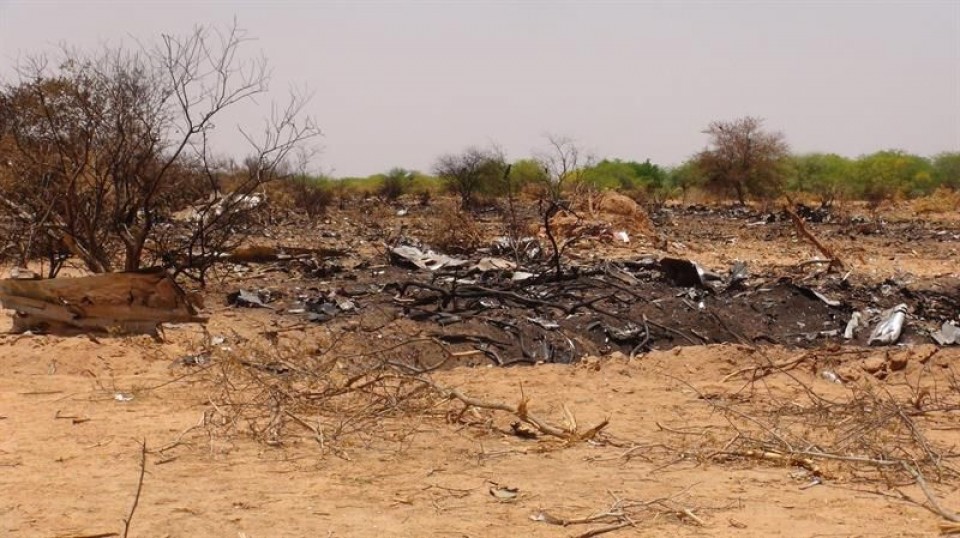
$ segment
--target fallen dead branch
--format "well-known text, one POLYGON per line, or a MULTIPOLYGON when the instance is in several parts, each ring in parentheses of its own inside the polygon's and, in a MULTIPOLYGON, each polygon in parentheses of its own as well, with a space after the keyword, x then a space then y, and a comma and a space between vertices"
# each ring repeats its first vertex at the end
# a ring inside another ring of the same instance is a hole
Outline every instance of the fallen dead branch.
MULTIPOLYGON (((960 516, 954 512, 943 507, 927 483, 922 473, 907 462, 900 462, 903 469, 913 477, 917 485, 924 494, 928 501, 930 510, 952 523, 960 523, 960 516)), ((956 525, 948 525, 951 529, 956 525)))
POLYGON ((812 353, 803 353, 797 357, 777 363, 750 366, 738 369, 723 377, 721 381, 724 383, 733 378, 749 372, 751 372, 750 381, 756 381, 775 372, 781 372, 795 367, 812 356, 812 353))
POLYGON ((584 431, 579 431, 576 419, 566 406, 563 407, 566 425, 562 427, 556 426, 533 414, 528 409, 529 399, 524 395, 521 386, 521 401, 515 406, 500 402, 490 402, 471 397, 456 389, 439 385, 427 378, 419 377, 418 380, 430 386, 446 398, 455 399, 463 403, 466 407, 461 411, 461 415, 470 408, 476 408, 502 411, 513 415, 521 421, 533 427, 542 434, 559 438, 568 443, 580 442, 594 439, 609 423, 609 419, 605 419, 598 424, 584 431))
MULTIPOLYGON (((707 404, 726 419, 731 437, 721 447, 711 446, 711 441, 722 442, 727 437, 699 435, 702 459, 717 462, 752 460, 803 469, 811 480, 807 487, 829 480, 854 480, 892 484, 915 483, 927 499, 925 503, 917 502, 951 523, 944 524, 944 532, 952 532, 960 521, 960 516, 942 506, 925 478, 933 476, 955 484, 960 478, 960 471, 951 464, 958 456, 954 447, 932 441, 927 435, 922 421, 927 413, 954 407, 958 395, 951 390, 935 393, 935 389, 921 388, 921 380, 898 392, 878 383, 847 384, 847 397, 828 399, 820 395, 798 375, 791 374, 789 370, 810 357, 809 352, 785 361, 774 362, 764 355, 768 363, 740 369, 727 376, 723 380, 752 372, 753 380, 775 373, 784 373, 788 387, 776 389, 771 385, 750 383, 751 390, 766 386, 766 393, 754 398, 740 394, 705 394, 689 383, 671 376, 691 389, 699 400, 707 404), (797 391, 808 398, 804 403, 796 398, 797 391)), ((661 428, 666 434, 684 437, 699 433, 692 428, 661 428)))
POLYGON ((698 526, 707 526, 707 522, 691 508, 680 503, 678 499, 687 494, 690 487, 672 496, 662 497, 647 501, 639 501, 622 499, 611 492, 607 492, 615 500, 608 508, 585 517, 569 518, 555 515, 543 510, 530 516, 531 520, 557 526, 601 525, 576 535, 576 538, 587 538, 613 532, 628 527, 636 526, 645 517, 650 520, 665 516, 672 516, 681 522, 686 522, 698 526))
POLYGON ((307 438, 317 443, 322 454, 329 453, 348 458, 344 446, 369 441, 378 437, 403 440, 416 433, 418 420, 409 420, 414 417, 449 417, 448 401, 456 401, 464 406, 457 414, 458 420, 470 409, 482 409, 507 413, 529 427, 532 433, 559 439, 568 444, 595 439, 609 423, 607 419, 590 428, 581 429, 572 413, 565 406, 563 424, 555 424, 531 412, 528 399, 522 395, 518 405, 485 401, 436 383, 428 374, 449 359, 477 354, 477 351, 453 352, 435 338, 415 338, 399 345, 386 347, 372 355, 337 356, 330 348, 310 351, 297 344, 254 345, 248 342, 229 351, 210 350, 211 363, 202 375, 215 388, 203 424, 210 430, 224 434, 245 433, 268 445, 279 446, 300 438, 307 438), (427 344, 439 349, 444 358, 431 365, 412 364, 402 359, 404 345, 427 344))
POLYGON ((792 220, 799 234, 809 241, 813 245, 827 258, 831 261, 828 266, 828 271, 835 268, 841 270, 845 270, 845 265, 834 252, 815 237, 806 227, 802 219, 788 206, 784 206, 784 210, 792 220))

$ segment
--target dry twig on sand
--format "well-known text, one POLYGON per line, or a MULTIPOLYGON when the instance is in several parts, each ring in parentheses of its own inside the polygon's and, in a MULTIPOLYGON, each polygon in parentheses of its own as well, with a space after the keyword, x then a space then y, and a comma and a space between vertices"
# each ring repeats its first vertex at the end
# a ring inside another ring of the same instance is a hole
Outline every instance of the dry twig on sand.
POLYGON ((519 405, 486 401, 467 395, 459 389, 441 386, 429 374, 450 360, 465 354, 452 351, 435 338, 412 338, 406 342, 362 355, 339 355, 323 350, 309 351, 298 345, 242 346, 228 352, 221 350, 213 354, 206 376, 215 389, 210 399, 211 409, 204 425, 225 434, 244 432, 269 445, 281 445, 307 431, 306 437, 316 441, 323 453, 329 452, 348 459, 343 447, 347 438, 367 440, 379 437, 402 441, 417 433, 421 421, 410 421, 411 417, 450 416, 443 408, 452 400, 464 404, 459 416, 470 409, 484 409, 508 413, 530 428, 521 432, 557 438, 568 444, 592 440, 609 424, 607 419, 588 429, 580 429, 572 413, 564 406, 564 421, 557 425, 529 411, 529 400, 521 393, 519 405), (440 350, 443 358, 432 365, 419 365, 404 359, 404 346, 431 345, 440 350))
POLYGON ((628 527, 636 526, 642 517, 647 516, 659 517, 666 515, 676 517, 679 521, 688 522, 697 526, 707 526, 706 521, 694 513, 693 509, 683 505, 676 500, 686 494, 690 487, 676 494, 647 501, 638 501, 623 499, 609 491, 608 493, 615 501, 606 509, 595 513, 589 516, 577 518, 566 518, 557 516, 542 510, 535 514, 530 516, 531 520, 564 527, 582 525, 592 525, 603 524, 574 536, 578 538, 589 538, 616 531, 628 527))
POLYGON ((144 438, 140 444, 141 451, 140 456, 139 474, 136 492, 130 509, 127 515, 123 520, 124 526, 122 538, 127 538, 132 520, 138 506, 143 486, 145 472, 147 452, 146 442, 144 438))
POLYGON ((565 405, 563 409, 566 423, 565 427, 556 426, 529 412, 528 408, 529 400, 523 393, 521 388, 521 399, 518 405, 514 406, 506 403, 485 401, 466 395, 458 389, 442 386, 427 378, 419 377, 418 380, 428 385, 447 398, 455 399, 461 402, 466 406, 465 410, 472 407, 506 412, 513 415, 521 421, 532 426, 542 434, 559 438, 569 443, 585 441, 595 438, 609 423, 609 419, 605 419, 595 426, 584 431, 579 431, 576 419, 565 405))

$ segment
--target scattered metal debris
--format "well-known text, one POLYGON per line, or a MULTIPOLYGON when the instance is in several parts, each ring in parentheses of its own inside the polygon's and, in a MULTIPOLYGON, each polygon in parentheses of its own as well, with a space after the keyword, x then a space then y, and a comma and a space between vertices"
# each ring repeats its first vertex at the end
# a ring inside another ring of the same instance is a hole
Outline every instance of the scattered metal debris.
POLYGON ((211 359, 210 355, 207 353, 198 353, 196 354, 187 355, 174 362, 176 363, 173 364, 188 367, 203 366, 209 363, 211 359))
POLYGON ((843 382, 837 374, 833 372, 828 370, 820 371, 820 376, 825 380, 830 382, 839 384, 843 382))
POLYGON ((500 258, 484 257, 470 267, 469 272, 509 271, 516 269, 516 263, 500 258))
POLYGON ((489 489, 489 493, 499 502, 512 502, 516 501, 520 494, 519 488, 509 487, 494 483, 489 489))
POLYGON ((523 237, 515 240, 511 238, 503 236, 495 239, 490 249, 491 254, 503 256, 516 257, 523 261, 530 262, 539 260, 543 254, 543 250, 538 239, 534 237, 523 237))
POLYGON ((739 287, 749 278, 749 274, 746 263, 741 261, 735 261, 731 267, 728 278, 729 282, 728 285, 728 289, 739 287))
POLYGON ((863 314, 856 310, 851 316, 845 328, 843 336, 844 340, 851 340, 856 337, 856 335, 862 323, 863 314))
POLYGON ((949 345, 960 344, 960 328, 952 322, 948 321, 943 323, 940 329, 931 334, 932 338, 941 346, 949 345))
POLYGON ((880 321, 874 329, 869 338, 867 344, 872 345, 876 344, 883 345, 888 345, 896 343, 899 340, 907 314, 908 306, 902 303, 894 307, 885 311, 881 314, 880 321))
POLYGON ((436 271, 443 268, 450 267, 457 267, 462 266, 468 263, 467 261, 455 258, 429 250, 425 250, 409 245, 400 245, 390 249, 391 257, 395 263, 399 263, 406 264, 415 268, 431 271, 436 271))
POLYGON ((843 305, 842 301, 831 299, 826 296, 815 289, 800 285, 793 284, 794 288, 812 298, 818 299, 828 306, 836 308, 843 305))
POLYGON ((267 303, 269 299, 265 300, 261 292, 255 292, 242 289, 232 293, 227 296, 227 303, 232 306, 248 308, 261 308, 272 309, 267 303))
POLYGON ((706 288, 708 287, 705 277, 705 271, 697 264, 689 260, 672 258, 664 258, 659 261, 659 266, 666 276, 669 279, 679 286, 696 286, 706 288))

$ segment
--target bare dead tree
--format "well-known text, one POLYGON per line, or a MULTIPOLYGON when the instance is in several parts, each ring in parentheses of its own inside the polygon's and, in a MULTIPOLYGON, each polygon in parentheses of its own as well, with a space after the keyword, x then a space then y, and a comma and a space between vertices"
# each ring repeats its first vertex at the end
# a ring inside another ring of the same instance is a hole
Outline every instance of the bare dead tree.
POLYGON ((313 152, 303 152, 303 144, 318 134, 319 130, 310 118, 300 119, 309 100, 305 95, 292 93, 286 106, 273 108, 259 135, 241 131, 252 150, 241 173, 232 175, 233 185, 226 194, 220 191, 220 185, 225 174, 223 167, 211 164, 206 149, 198 153, 204 173, 213 191, 203 202, 192 206, 187 213, 184 226, 172 226, 167 230, 177 230, 175 234, 165 233, 164 240, 155 243, 155 255, 174 270, 175 275, 185 275, 205 285, 207 271, 225 255, 239 246, 257 224, 253 217, 265 204, 265 194, 256 192, 266 183, 280 179, 287 180, 298 173, 313 156, 313 152), (294 165, 292 161, 295 152, 300 165, 294 165))
POLYGON ((582 151, 571 137, 549 134, 545 136, 548 142, 548 149, 539 153, 534 159, 542 168, 547 180, 546 199, 541 199, 539 204, 542 217, 544 230, 553 252, 551 262, 556 280, 563 277, 562 258, 564 250, 577 238, 571 238, 561 241, 557 239, 553 226, 553 219, 561 212, 570 213, 577 217, 570 204, 563 196, 566 186, 570 184, 581 185, 585 168, 590 165, 592 159, 583 156, 582 151))
POLYGON ((778 194, 782 189, 784 179, 783 166, 789 154, 789 148, 782 133, 763 131, 762 126, 763 120, 755 117, 746 117, 731 121, 717 121, 710 124, 704 133, 710 136, 711 147, 698 154, 693 161, 706 180, 706 186, 718 192, 732 192, 742 205, 749 196, 769 198, 778 194))
POLYGON ((314 122, 303 115, 307 98, 295 94, 286 108, 275 109, 261 138, 245 135, 253 150, 252 162, 226 193, 222 192, 221 174, 212 170, 210 139, 223 112, 266 92, 270 76, 264 58, 242 59, 240 52, 249 39, 244 31, 234 25, 221 31, 200 27, 183 37, 165 35, 157 47, 107 48, 91 54, 62 49, 55 68, 43 56, 30 59, 19 67, 19 81, 2 89, 3 99, 14 110, 4 121, 0 138, 13 148, 6 157, 12 163, 10 176, 0 187, 0 211, 26 238, 18 260, 21 264, 36 253, 36 237, 48 238, 46 250, 68 251, 93 272, 139 269, 145 262, 145 253, 157 250, 158 227, 168 229, 175 213, 200 203, 199 213, 217 213, 216 218, 196 218, 190 235, 181 247, 190 250, 198 241, 211 246, 236 231, 231 222, 251 204, 248 196, 260 185, 277 177, 277 170, 291 152, 321 133, 314 122))
POLYGON ((548 186, 547 193, 551 200, 558 201, 562 199, 564 188, 571 183, 577 184, 582 180, 584 169, 588 164, 589 159, 583 155, 581 149, 572 138, 553 134, 546 135, 547 143, 547 149, 539 152, 535 158, 542 168, 548 180, 548 186))
POLYGON ((477 147, 471 147, 458 154, 446 154, 438 158, 434 166, 434 173, 446 183, 449 189, 459 195, 461 199, 461 209, 471 209, 475 203, 476 195, 483 192, 495 191, 503 175, 503 171, 506 165, 502 154, 497 148, 485 149, 477 147))

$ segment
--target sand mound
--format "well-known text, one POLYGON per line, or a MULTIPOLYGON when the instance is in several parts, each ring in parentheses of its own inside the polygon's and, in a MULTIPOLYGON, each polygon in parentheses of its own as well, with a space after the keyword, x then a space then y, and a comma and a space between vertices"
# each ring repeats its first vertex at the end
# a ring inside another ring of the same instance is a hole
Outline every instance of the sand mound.
POLYGON ((612 191, 607 191, 600 196, 596 206, 598 212, 603 213, 626 216, 633 216, 639 214, 646 214, 646 212, 632 199, 620 193, 612 191))

